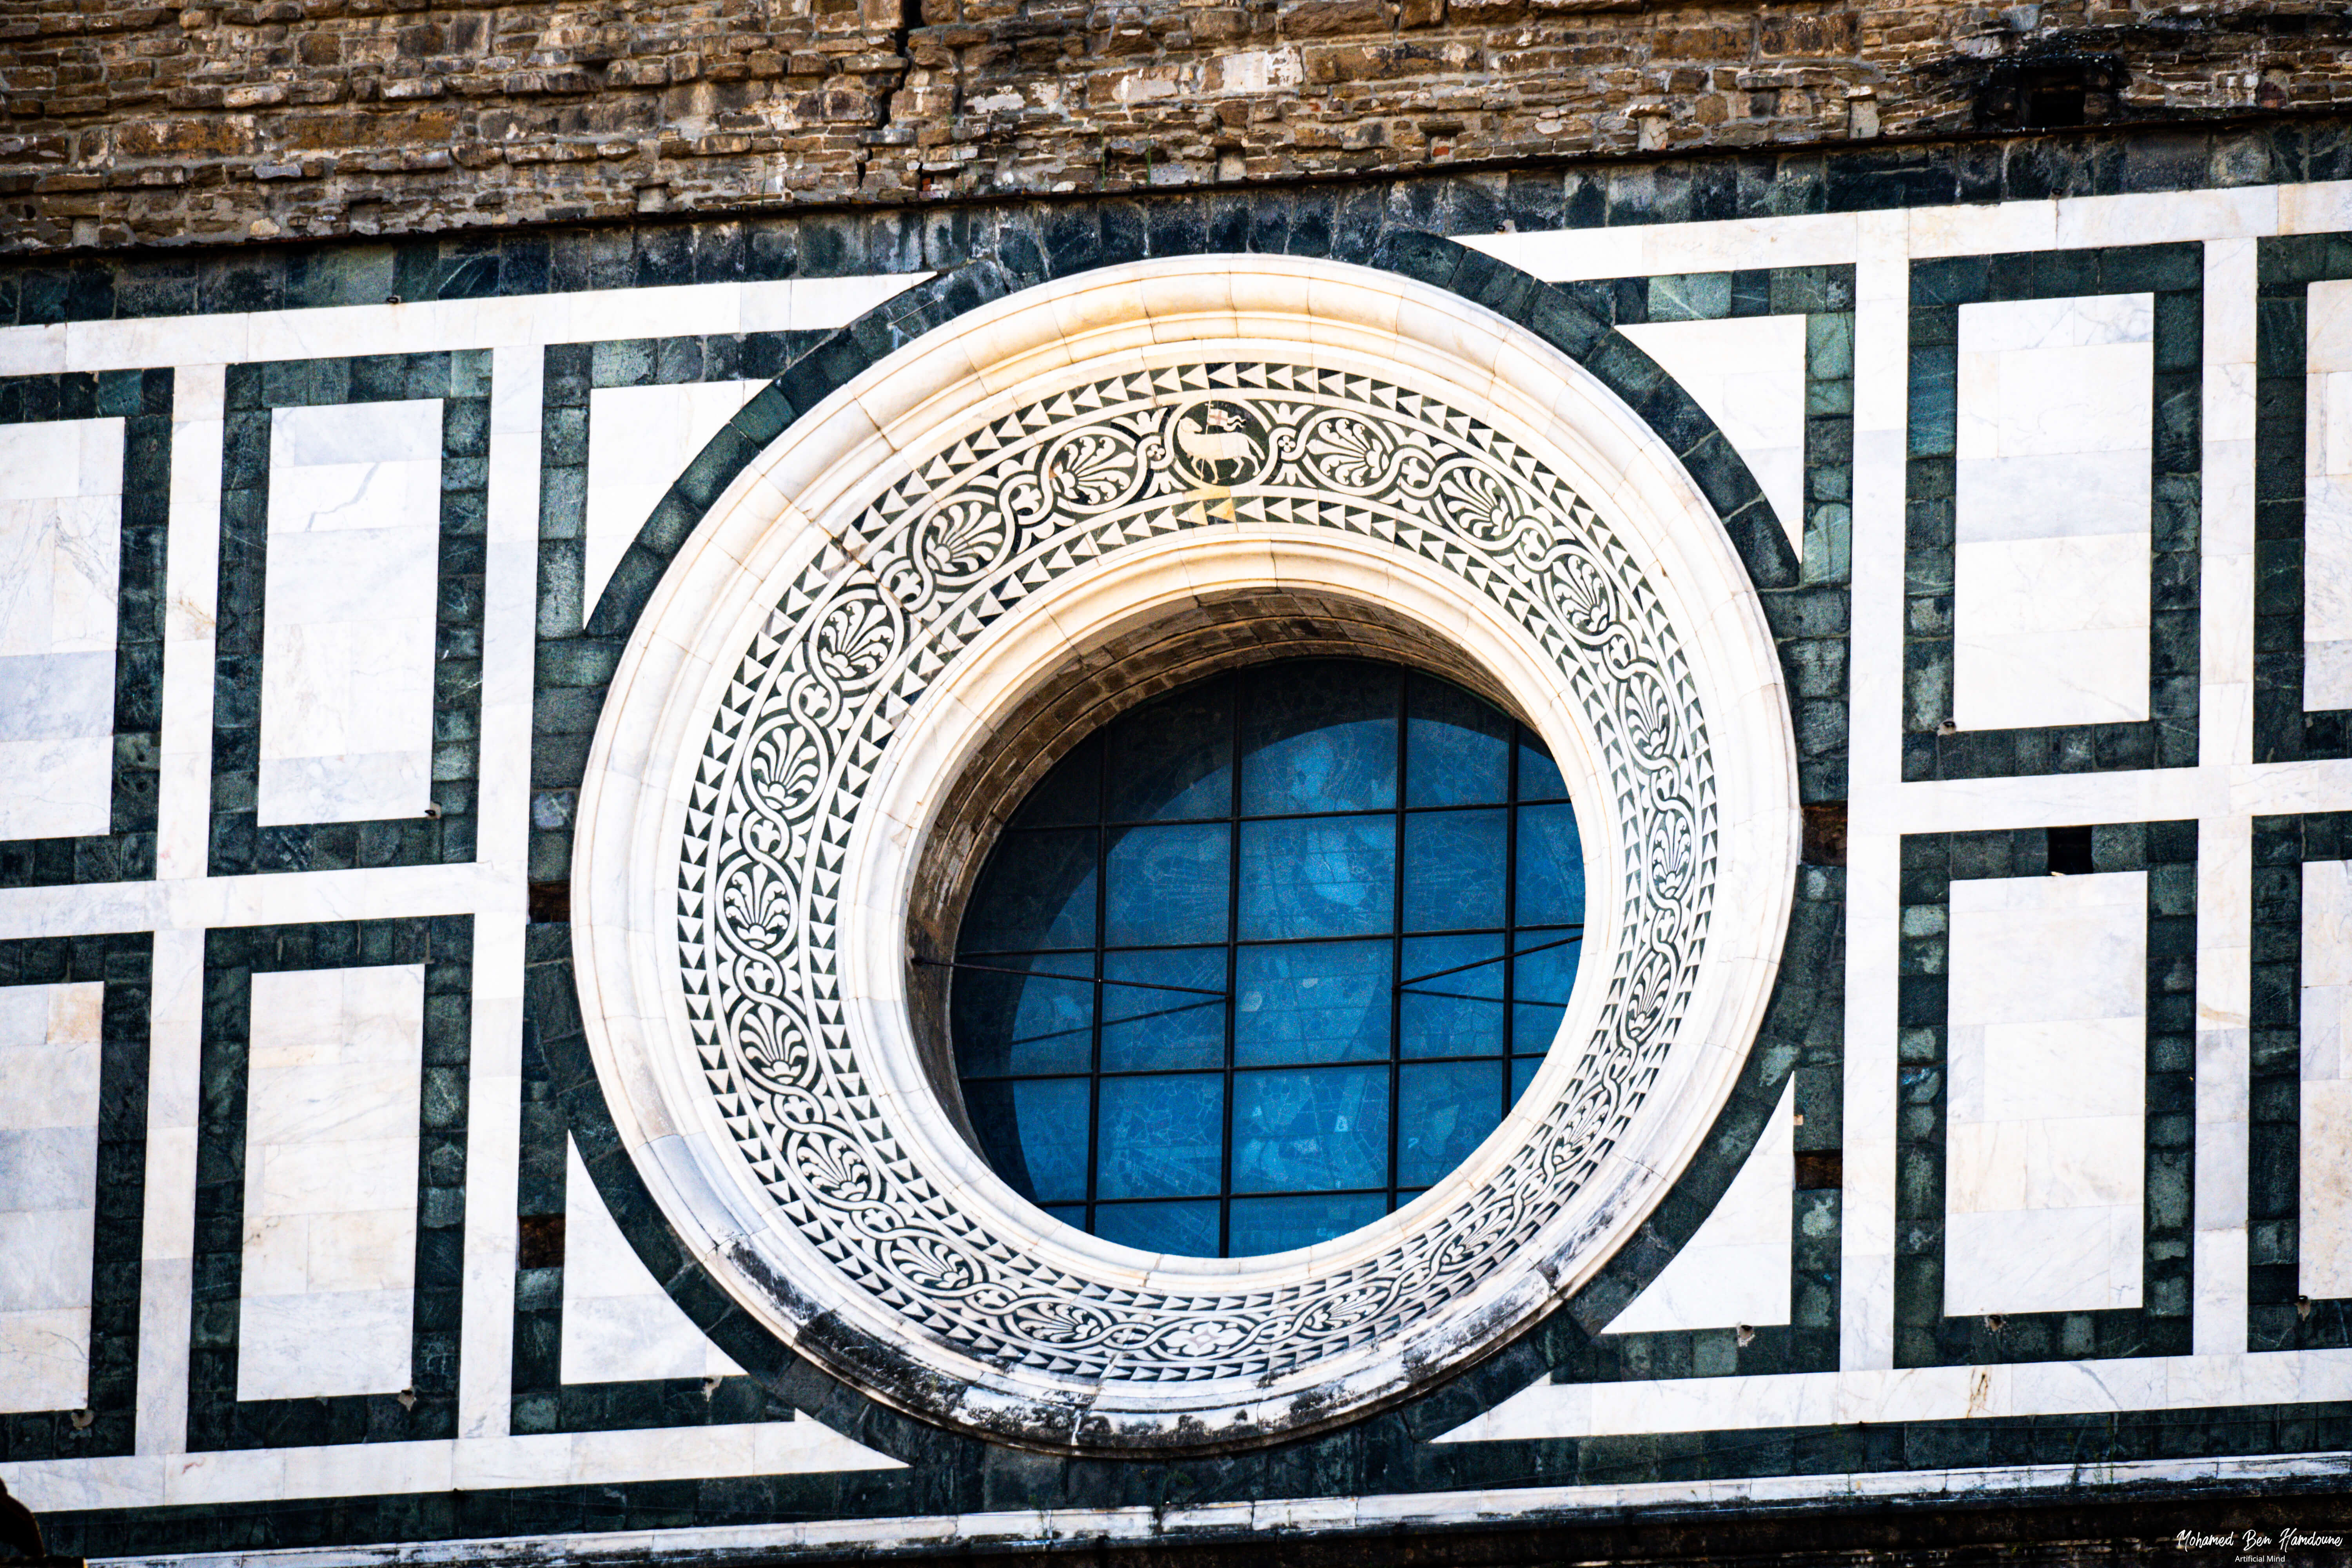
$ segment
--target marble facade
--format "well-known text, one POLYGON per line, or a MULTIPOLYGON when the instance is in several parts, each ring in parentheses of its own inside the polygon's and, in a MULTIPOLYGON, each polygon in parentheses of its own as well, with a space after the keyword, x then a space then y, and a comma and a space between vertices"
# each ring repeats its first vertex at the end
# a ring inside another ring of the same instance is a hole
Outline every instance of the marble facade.
MULTIPOLYGON (((1809 586, 1839 585, 1828 656, 1781 654, 1789 697, 1836 710, 1837 740, 1802 759, 1805 804, 1843 805, 1842 863, 1805 862, 1834 889, 1840 991, 1823 1054, 1743 1085, 1694 1138, 1685 1176, 1595 1289, 1580 1337, 1643 1346, 1605 1380, 1562 1374, 1540 1330, 1427 1413, 1407 1404, 1394 1491, 1267 1497, 1246 1520, 1493 1521, 1672 1500, 1851 1497, 1849 1468, 1486 1489, 1462 1480, 1478 1460, 1670 1434, 1854 1431, 1907 1423, 1926 1458, 1869 1477, 1873 1496, 2032 1493, 2105 1486, 1977 1432, 2192 1411, 2228 1436, 2116 1461, 2114 1484, 2246 1483, 2326 1466, 2211 1413, 2300 1410, 2352 1397, 2352 1349, 2257 1342, 2276 1251, 2261 1140, 2257 822, 2352 809, 2341 757, 2262 750, 2256 642, 2258 451, 2256 305, 2273 248, 2352 231, 2352 184, 1461 234, 1464 246, 1559 289, 1673 279, 1621 332, 1708 423, 1675 458, 1700 472, 1711 439, 1738 456, 1809 586), (2181 1346, 2123 1355, 2058 1336, 2028 1358, 1945 1365, 1909 1348, 1916 1232, 1897 1194, 1916 1152, 1930 1026, 1942 1028, 1937 1312, 1976 1319, 2179 1310, 2181 1346), (1985 256, 2054 258, 2046 293, 1964 302, 1954 310, 1950 496, 1914 495, 1916 269, 1985 256), (2191 823, 2193 928, 2181 952, 2152 917, 2151 867, 2052 876, 2047 863, 1922 869, 1915 843, 2191 823), (1923 772, 1906 747, 1947 718, 1961 731, 2168 727, 2186 756, 1923 772), (2063 262, 2109 247, 2188 247, 2200 258, 2192 361, 2171 365, 2174 285, 2071 291, 2063 262), (2168 374, 2194 380, 2192 543, 2197 597, 2168 600, 2159 548, 2168 374), (1655 300, 1763 268, 1841 269, 1836 298, 1678 320, 1655 300), (1918 683, 1919 605, 1942 597, 1949 704, 1932 712, 1918 683), (1948 576, 1921 586, 1915 502, 1949 500, 1948 576), (2178 1285, 2147 1275, 2147 1215, 2158 1211, 2189 1260, 2178 1285), (1761 1363, 1748 1331, 1811 1327, 1832 1352, 1761 1363), (2168 666, 2163 615, 2189 616, 2194 661, 2168 666), (1805 1187, 1808 1157, 1841 1155, 1835 1188, 1805 1187), (2179 1131, 2179 1186, 2147 1150, 2179 1131), (2194 702, 2186 719, 2151 701, 2168 680, 2194 702), (1913 1011, 1923 974, 1943 993, 1933 1021, 1913 1011), (1810 1225, 1835 1268, 1806 1261, 1810 1225)), ((903 306, 902 342, 924 343, 929 272, 866 264, 858 274, 0 327, 0 378, 171 372, 174 393, 153 875, 0 889, 0 941, 154 933, 136 1324, 136 1435, 106 1452, 12 1437, 0 1478, 112 1553, 130 1510, 166 1510, 451 1493, 502 1498, 722 1479, 838 1489, 778 1494, 848 1545, 1223 1529, 1210 1504, 1143 1521, 1108 1490, 1055 1518, 883 1489, 948 1441, 880 1400, 832 1396, 688 1263, 608 1127, 557 1139, 556 1176, 527 1131, 538 1104, 575 1115, 595 1077, 541 1035, 549 963, 579 792, 551 757, 589 751, 604 690, 557 673, 616 668, 629 628, 593 626, 599 602, 631 590, 668 507, 719 513, 733 477, 692 466, 771 449, 753 377, 554 386, 548 367, 578 344, 829 330, 903 306), (453 1427, 434 1436, 209 1447, 189 1404, 190 1362, 216 1342, 213 1304, 195 1292, 207 932, 270 925, 467 918, 468 988, 433 993, 408 963, 255 972, 236 1318, 239 1399, 402 1395, 420 1339, 419 1234, 453 1237, 453 1427), (224 477, 241 482, 221 400, 226 366, 366 354, 481 352, 488 365, 479 621, 453 657, 433 590, 450 475, 439 399, 274 406, 255 799, 229 801, 214 764, 224 477), (417 817, 460 744, 478 749, 478 835, 431 859, 221 868, 207 855, 221 811, 299 826, 417 817), (417 1142, 434 1067, 467 1084, 463 1202, 428 1215, 417 1142), (626 1390, 541 1407, 512 1369, 543 1351, 559 1391, 626 1390), (452 657, 480 658, 478 706, 444 700, 433 671, 452 657), (453 1014, 472 1031, 459 1067, 434 1055, 453 1014), (551 1209, 563 1242, 549 1252, 531 1227, 551 1209)), ((108 834, 116 796, 115 519, 127 468, 121 416, 0 426, 0 839, 108 834)), ((97 980, 0 985, 0 1414, 80 1412, 92 1357, 89 1215, 100 1209, 97 980)), ((2299 862, 2295 1289, 2323 1316, 2352 1293, 2351 1077, 2336 1041, 2352 981, 2352 858, 2299 862)), ((2352 706, 2352 557, 2342 539, 2352 278, 2301 283, 2303 626, 2298 637, 2301 716, 2352 706)), ((915 412, 859 384, 823 406, 880 445, 915 412)), ((452 1553, 496 1556, 517 1533, 450 1524, 452 1553)), ((755 479, 835 523, 803 471, 755 479)), ((1490 317, 1465 304, 1426 330, 1500 340, 1490 317)), ((320 1562, 356 1561, 397 1522, 320 1545, 320 1562)), ((1113 308, 1076 289, 1061 307, 1075 336, 1113 308)), ((598 1529, 520 1531, 593 1555, 598 1529)))

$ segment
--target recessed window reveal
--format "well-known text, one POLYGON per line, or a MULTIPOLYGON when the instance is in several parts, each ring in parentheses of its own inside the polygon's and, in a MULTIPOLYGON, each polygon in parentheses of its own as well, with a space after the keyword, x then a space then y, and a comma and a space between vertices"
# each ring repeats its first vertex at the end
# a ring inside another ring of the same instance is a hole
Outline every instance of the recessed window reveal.
POLYGON ((1030 791, 995 845, 961 922, 950 1023, 963 1097, 984 1156, 1024 1195, 1072 1226, 1150 1251, 1203 1257, 1263 1255, 1320 1242, 1371 1223, 1444 1176, 1497 1125, 1550 1048, 1576 973, 1585 906, 1580 842, 1560 773, 1538 737, 1478 697, 1425 673, 1361 659, 1286 659, 1204 679, 1122 716, 1082 742, 1030 791))

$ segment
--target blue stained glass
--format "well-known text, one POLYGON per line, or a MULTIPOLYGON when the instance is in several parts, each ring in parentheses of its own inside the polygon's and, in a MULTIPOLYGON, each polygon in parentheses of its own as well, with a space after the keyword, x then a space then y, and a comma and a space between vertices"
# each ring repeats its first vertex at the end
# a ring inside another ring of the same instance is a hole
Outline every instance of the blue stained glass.
POLYGON ((1584 881, 1580 840, 1571 806, 1564 805, 1521 807, 1519 814, 1517 871, 1517 876, 1516 918, 1520 926, 1580 923, 1584 917, 1584 881))
POLYGON ((1511 1063, 1511 1091, 1513 1106, 1525 1093, 1527 1089, 1543 1064, 1543 1057, 1514 1058, 1511 1063))
POLYGON ((1384 934, 1391 928, 1394 900, 1395 817, 1383 815, 1241 824, 1240 934, 1243 941, 1384 934))
POLYGON ((1095 823, 1098 814, 1102 744, 1099 735, 1087 737, 1055 765, 1024 799, 1010 825, 1014 827, 1046 827, 1095 823))
POLYGON ((1512 722, 1486 702, 1447 683, 1416 675, 1408 680, 1407 806, 1433 806, 1500 804, 1507 799, 1512 722))
POLYGON ((1469 1155, 1501 1120, 1504 1062, 1497 1060, 1406 1064, 1399 1068, 1397 1181, 1402 1184, 1422 1185, 1440 1180, 1469 1155))
POLYGON ((1378 1194, 1242 1198, 1232 1203, 1230 1255, 1237 1257, 1263 1256, 1316 1245, 1356 1230, 1381 1217, 1389 1210, 1385 1197, 1378 1194))
POLYGON ((1509 847, 1507 814, 1501 810, 1408 813, 1404 819, 1404 929, 1408 931, 1471 930, 1500 927, 1504 922, 1509 847))
POLYGON ((961 952, 1031 951, 1090 946, 1095 939, 1097 836, 1094 829, 1008 833, 990 860, 966 913, 957 944, 961 952))
POLYGON ((1543 946, 1559 941, 1559 933, 1521 931, 1518 938, 1523 948, 1540 947, 1543 951, 1526 952, 1514 960, 1513 1053, 1538 1056, 1550 1049, 1575 979, 1581 942, 1543 946))
POLYGON ((1522 726, 1519 731, 1517 799, 1522 802, 1563 801, 1568 798, 1568 789, 1557 763, 1540 740, 1533 731, 1522 726))
POLYGON ((1023 1195, 1040 1205, 1085 1200, 1089 1079, 1076 1078, 966 1083, 966 1105, 989 1163, 1023 1195))
MULTIPOLYGON (((1213 1195, 1219 1191, 1223 1147, 1223 1076, 1219 1074, 1105 1079, 1101 1081, 1096 1196, 1104 1199, 1213 1195)), ((1079 1136, 1084 1137, 1085 1117, 1078 1117, 1079 1136)))
POLYGON ((967 968, 955 973, 951 1033, 957 1045, 960 1071, 977 1076, 1087 1071, 1090 1066, 1095 996, 1091 952, 1007 955, 990 960, 991 969, 967 968), (1004 973, 998 970, 1022 970, 1027 973, 1004 973))
POLYGON ((1296 1193, 1386 1185, 1388 1173, 1389 1074, 1385 1068, 1322 1068, 1238 1073, 1234 1078, 1234 1187, 1236 1192, 1296 1193))
MULTIPOLYGON (((1223 1066, 1226 998, 1181 991, 1147 989, 1139 984, 1103 986, 1101 1066, 1107 1072, 1223 1066)), ((1224 992, 1226 982, 1226 949, 1215 948, 1106 952, 1104 960, 1105 978, 1224 992)))
POLYGON ((1581 950, 1566 939, 1584 917, 1580 844, 1560 773, 1532 731, 1446 681, 1367 661, 1319 659, 1242 669, 1164 696, 1089 736, 1030 789, 985 868, 963 918, 950 994, 951 1033, 976 1142, 1006 1180, 1056 1218, 1154 1254, 1256 1256, 1316 1244, 1370 1224, 1458 1165, 1531 1081, 1559 1027, 1581 950))
POLYGON ((1114 822, 1223 817, 1233 811, 1231 755, 1233 740, 1232 684, 1222 680, 1176 692, 1116 721, 1108 731, 1108 765, 1105 782, 1107 820, 1114 822))
POLYGON ((1394 806, 1396 795, 1398 672, 1351 661, 1302 660, 1264 668, 1247 683, 1244 701, 1240 808, 1243 816, 1381 809, 1394 806))
POLYGON ((1406 984, 1401 996, 1399 1054, 1406 1058, 1502 1055, 1505 1031, 1503 937, 1499 935, 1411 938, 1402 943, 1406 984))
POLYGON ((1235 1061, 1244 1065, 1384 1059, 1389 1052, 1392 944, 1381 941, 1243 946, 1236 954, 1235 1061))
POLYGON ((1192 1257, 1217 1257, 1219 1249, 1219 1202, 1213 1198, 1197 1202, 1134 1202, 1101 1205, 1097 1209, 1094 1233, 1112 1242, 1150 1252, 1192 1257))
POLYGON ((1152 945, 1224 941, 1231 890, 1228 860, 1231 829, 1223 823, 1186 826, 1136 827, 1111 830, 1105 861, 1107 942, 1112 945, 1152 945))

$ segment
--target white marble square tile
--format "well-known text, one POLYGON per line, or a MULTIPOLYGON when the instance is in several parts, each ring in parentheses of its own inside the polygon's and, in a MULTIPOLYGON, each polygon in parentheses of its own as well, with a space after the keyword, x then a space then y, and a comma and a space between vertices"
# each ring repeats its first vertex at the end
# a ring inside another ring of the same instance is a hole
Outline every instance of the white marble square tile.
POLYGON ((1947 1118, 1945 1311, 1952 1313, 2095 1310, 2139 1304, 2145 1169, 2146 872, 2084 876, 1955 880, 1950 898, 1947 1118))
POLYGON ((257 821, 263 825, 355 821, 418 816, 429 803, 439 528, 441 403, 426 400, 276 409, 273 415, 257 821))
POLYGON ((1784 1324, 1790 1321, 1794 1173, 1794 1080, 1787 1085, 1754 1149, 1717 1205, 1662 1271, 1607 1327, 1610 1333, 1784 1324))
POLYGON ((96 1205, 103 986, 93 982, 0 988, 0 1413, 80 1408, 87 1401, 91 1273, 96 1205))
POLYGON ((1806 319, 1800 314, 1640 323, 1619 329, 1663 366, 1716 423, 1751 471, 1796 548, 1801 552, 1803 527, 1806 339, 1806 319))
POLYGON ((2151 558, 2145 529, 2136 533, 2000 540, 1958 545, 1954 565, 1954 721, 1964 730, 2144 721, 2149 714, 2149 636, 2151 558))
POLYGON ((655 507, 702 448, 749 400, 769 384, 761 379, 593 389, 590 397, 586 509, 583 523, 583 616, 592 612, 611 574, 655 507))
POLYGON ((247 1400, 397 1392, 410 1384, 424 995, 422 964, 256 973, 252 993, 240 1315, 239 1396, 247 1400))
POLYGON ((567 1163, 562 1326, 560 1358, 561 1376, 566 1384, 737 1375, 741 1370, 690 1321, 650 1274, 609 1215, 577 1151, 567 1137, 567 1163))

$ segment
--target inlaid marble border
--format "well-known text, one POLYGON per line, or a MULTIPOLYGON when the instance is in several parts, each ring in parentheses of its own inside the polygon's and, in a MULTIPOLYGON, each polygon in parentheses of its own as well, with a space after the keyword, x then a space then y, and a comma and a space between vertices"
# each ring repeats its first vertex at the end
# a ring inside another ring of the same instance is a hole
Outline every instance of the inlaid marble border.
POLYGON ((81 1410, 0 1414, 0 1459, 13 1461, 85 1458, 132 1453, 139 1415, 137 1391, 146 1180, 147 1121, 153 938, 149 932, 0 941, 0 987, 102 982, 96 1204, 90 1292, 88 1401, 81 1410))
POLYGON ((2252 820, 2252 952, 2247 1212, 2248 1349, 2252 1352, 2352 1349, 2352 1298, 2301 1300, 2300 1290, 2303 868, 2309 862, 2352 859, 2352 811, 2257 817, 2252 820))
POLYGON ((208 867, 211 876, 463 862, 475 858, 481 708, 481 648, 490 429, 490 351, 483 350, 235 364, 226 369, 208 867), (432 732, 432 800, 437 815, 363 822, 262 826, 257 825, 273 409, 428 398, 440 400, 443 432, 432 732))
POLYGON ((2257 240, 2258 310, 2254 447, 2255 515, 2253 761, 2262 763, 2352 757, 2352 710, 2308 711, 2305 706, 2305 519, 2307 427, 2308 290, 2314 282, 2352 279, 2352 232, 2267 237, 2257 240))
POLYGON ((474 952, 474 916, 447 916, 211 929, 205 932, 201 1101, 197 1129, 194 1305, 188 1367, 188 1447, 192 1451, 406 1441, 456 1436, 466 1202, 466 1166, 474 952), (246 1401, 238 1399, 251 977, 256 973, 411 964, 425 966, 411 1385, 406 1394, 246 1401))
MULTIPOLYGON (((632 1379, 567 1384, 561 1374, 566 1272, 559 1241, 556 1260, 534 1262, 527 1252, 517 1257, 509 1431, 519 1434, 593 1432, 717 1426, 791 1419, 793 1409, 748 1374, 713 1378, 632 1379)), ((557 1076, 535 1039, 526 1039, 523 1049, 518 1215, 528 1237, 532 1226, 562 1225, 567 1211, 569 1123, 557 1076)), ((599 1191, 591 1199, 614 1207, 599 1191)))
POLYGON ((1799 315, 1806 320, 1803 517, 1794 520, 1802 541, 1794 582, 1763 598, 1782 658, 1798 742, 1801 796, 1808 805, 1846 799, 1849 678, 1846 655, 1852 571, 1853 352, 1854 268, 1848 264, 1574 281, 1552 285, 1599 320, 1619 327, 1650 322, 1799 315))
POLYGON ((0 889, 152 879, 155 876, 165 606, 164 578, 170 503, 174 372, 167 368, 0 378, 0 424, 119 417, 123 420, 123 470, 121 502, 110 832, 104 836, 0 841, 0 889))
POLYGON ((2140 1308, 2014 1314, 1956 1317, 1944 1311, 1950 884, 1955 880, 2047 876, 2049 829, 1903 835, 1895 1312, 1895 1366, 1916 1367, 2189 1355, 2192 1307, 2198 827, 2196 821, 2096 825, 2090 829, 2095 872, 2147 871, 2145 1178, 2140 1308))
POLYGON ((2203 388, 2203 247, 2193 243, 1958 257, 1916 261, 1911 266, 1909 439, 1906 502, 1906 657, 1902 776, 1906 781, 1982 779, 2084 772, 2192 767, 2198 763, 2203 388), (2137 292, 2155 294, 2150 527, 2149 719, 2141 721, 1944 732, 1954 710, 1954 600, 1958 322, 1962 304, 2137 292))

